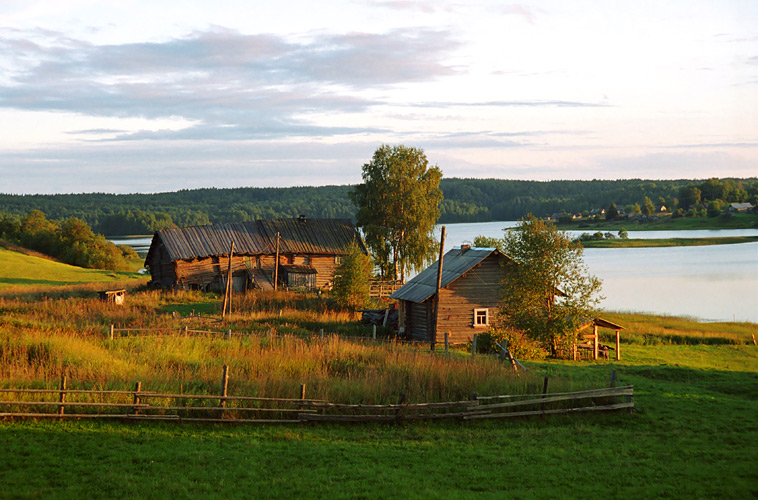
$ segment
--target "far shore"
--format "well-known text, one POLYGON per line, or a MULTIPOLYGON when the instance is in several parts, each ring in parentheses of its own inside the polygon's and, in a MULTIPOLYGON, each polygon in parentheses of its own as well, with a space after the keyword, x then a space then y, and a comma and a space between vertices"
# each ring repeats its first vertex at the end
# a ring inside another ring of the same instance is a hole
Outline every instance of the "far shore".
POLYGON ((739 237, 722 237, 700 238, 679 238, 657 239, 607 239, 581 242, 584 248, 632 248, 655 247, 696 246, 719 245, 729 244, 748 243, 758 241, 758 236, 743 236, 739 237))

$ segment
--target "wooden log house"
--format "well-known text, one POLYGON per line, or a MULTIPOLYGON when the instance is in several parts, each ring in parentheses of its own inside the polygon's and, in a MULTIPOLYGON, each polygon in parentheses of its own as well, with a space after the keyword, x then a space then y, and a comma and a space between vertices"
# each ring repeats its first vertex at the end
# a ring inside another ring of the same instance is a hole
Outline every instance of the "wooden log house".
POLYGON ((448 341, 453 344, 471 341, 474 334, 485 330, 493 319, 500 299, 499 289, 504 278, 504 266, 513 262, 495 248, 473 248, 467 245, 447 251, 443 258, 442 275, 436 337, 433 328, 433 316, 435 307, 438 261, 423 271, 390 296, 399 301, 399 327, 409 339, 427 342, 444 342, 444 333, 449 332, 448 341))
POLYGON ((159 230, 154 235, 145 262, 151 274, 151 285, 156 287, 224 291, 232 241, 234 246, 231 262, 233 289, 238 292, 253 288, 272 290, 276 279, 279 286, 291 288, 319 289, 331 287, 335 272, 348 245, 355 240, 366 251, 360 236, 349 219, 313 219, 302 216, 297 218, 260 220, 248 222, 218 224, 159 230))

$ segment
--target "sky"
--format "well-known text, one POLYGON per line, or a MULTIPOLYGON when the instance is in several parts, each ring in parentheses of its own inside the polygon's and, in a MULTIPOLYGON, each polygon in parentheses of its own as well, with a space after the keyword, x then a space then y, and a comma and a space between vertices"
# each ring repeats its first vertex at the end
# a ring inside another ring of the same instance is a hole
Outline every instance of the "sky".
POLYGON ((0 0, 0 192, 14 194, 104 192, 145 193, 204 187, 293 186, 361 183, 361 168, 381 144, 404 145, 423 149, 431 165, 438 165, 446 177, 521 179, 663 179, 758 176, 758 2, 751 0, 538 1, 517 3, 483 0, 435 1, 375 0, 357 1, 165 0, 0 0))

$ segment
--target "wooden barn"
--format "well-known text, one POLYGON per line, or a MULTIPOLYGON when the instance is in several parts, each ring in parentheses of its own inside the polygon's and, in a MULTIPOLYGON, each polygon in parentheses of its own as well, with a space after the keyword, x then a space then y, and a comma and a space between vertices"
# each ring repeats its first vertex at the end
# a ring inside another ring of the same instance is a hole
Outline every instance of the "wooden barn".
POLYGON ((313 289, 330 288, 335 272, 348 245, 355 240, 366 251, 361 238, 349 219, 312 219, 301 216, 297 218, 261 220, 249 222, 218 224, 159 230, 154 235, 145 262, 152 278, 150 285, 165 288, 169 287, 205 290, 224 290, 231 252, 232 282, 235 292, 253 288, 272 290, 276 279, 280 287, 313 289))
POLYGON ((503 266, 509 263, 510 259, 494 248, 474 248, 464 245, 447 252, 443 257, 437 337, 433 339, 433 320, 439 262, 436 262, 416 276, 389 297, 399 300, 399 328, 403 329, 407 338, 419 341, 444 342, 444 333, 449 332, 449 343, 462 343, 470 341, 474 334, 486 329, 496 312, 500 298, 499 290, 503 279, 503 266))

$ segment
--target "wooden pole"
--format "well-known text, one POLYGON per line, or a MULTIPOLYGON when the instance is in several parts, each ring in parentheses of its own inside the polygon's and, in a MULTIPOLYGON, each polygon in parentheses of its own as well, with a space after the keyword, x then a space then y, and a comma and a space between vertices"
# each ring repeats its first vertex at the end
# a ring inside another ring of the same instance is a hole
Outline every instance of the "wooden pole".
POLYGON ((472 356, 474 356, 476 355, 477 347, 477 342, 478 336, 477 334, 473 334, 472 343, 472 356))
POLYGON ((222 310, 222 318, 226 316, 227 305, 229 305, 230 312, 231 314, 231 293, 232 289, 231 285, 232 281, 232 263, 234 248, 234 241, 231 242, 229 257, 226 285, 222 310))
POLYGON ((598 331, 598 327, 595 323, 595 325, 593 325, 594 333, 594 350, 593 357, 594 355, 594 360, 597 360, 599 356, 599 340, 598 331))
POLYGON ((434 351, 437 334, 440 294, 442 275, 443 265, 444 245, 446 229, 444 225, 441 228, 440 251, 438 263, 438 267, 435 299, 432 332, 431 350, 434 351))
POLYGON ((228 329, 225 336, 225 340, 230 340, 232 335, 232 330, 230 329, 228 329))
POLYGON ((59 407, 58 414, 60 415, 64 415, 64 405, 66 397, 66 376, 62 374, 60 384, 60 388, 59 403, 62 403, 59 407))
MULTIPOLYGON (((226 399, 228 388, 228 365, 224 365, 223 367, 222 382, 222 386, 221 397, 218 405, 222 408, 226 407, 226 399)), ((223 408, 220 412, 219 418, 224 418, 224 413, 223 408)))
POLYGON ((445 332, 444 333, 444 345, 445 353, 448 354, 449 354, 448 348, 449 344, 449 332, 447 331, 445 332))
POLYGON ((616 359, 618 362, 621 358, 620 349, 620 330, 616 330, 615 332, 616 340, 616 359))
POLYGON ((300 387, 300 399, 303 400, 305 399, 306 384, 301 384, 300 387))
POLYGON ((280 240, 280 232, 277 232, 276 248, 275 261, 274 286, 274 290, 277 291, 278 289, 278 274, 279 262, 280 240))
POLYGON ((373 324, 372 327, 372 339, 375 340, 376 340, 376 324, 373 324))
POLYGON ((139 414, 139 411, 137 407, 140 403, 140 398, 139 393, 141 390, 141 382, 139 381, 137 382, 136 382, 134 391, 135 391, 133 399, 133 404, 135 405, 133 409, 133 414, 135 415, 139 414))
POLYGON ((112 340, 114 339, 114 325, 112 324, 110 325, 109 334, 109 339, 112 340))

